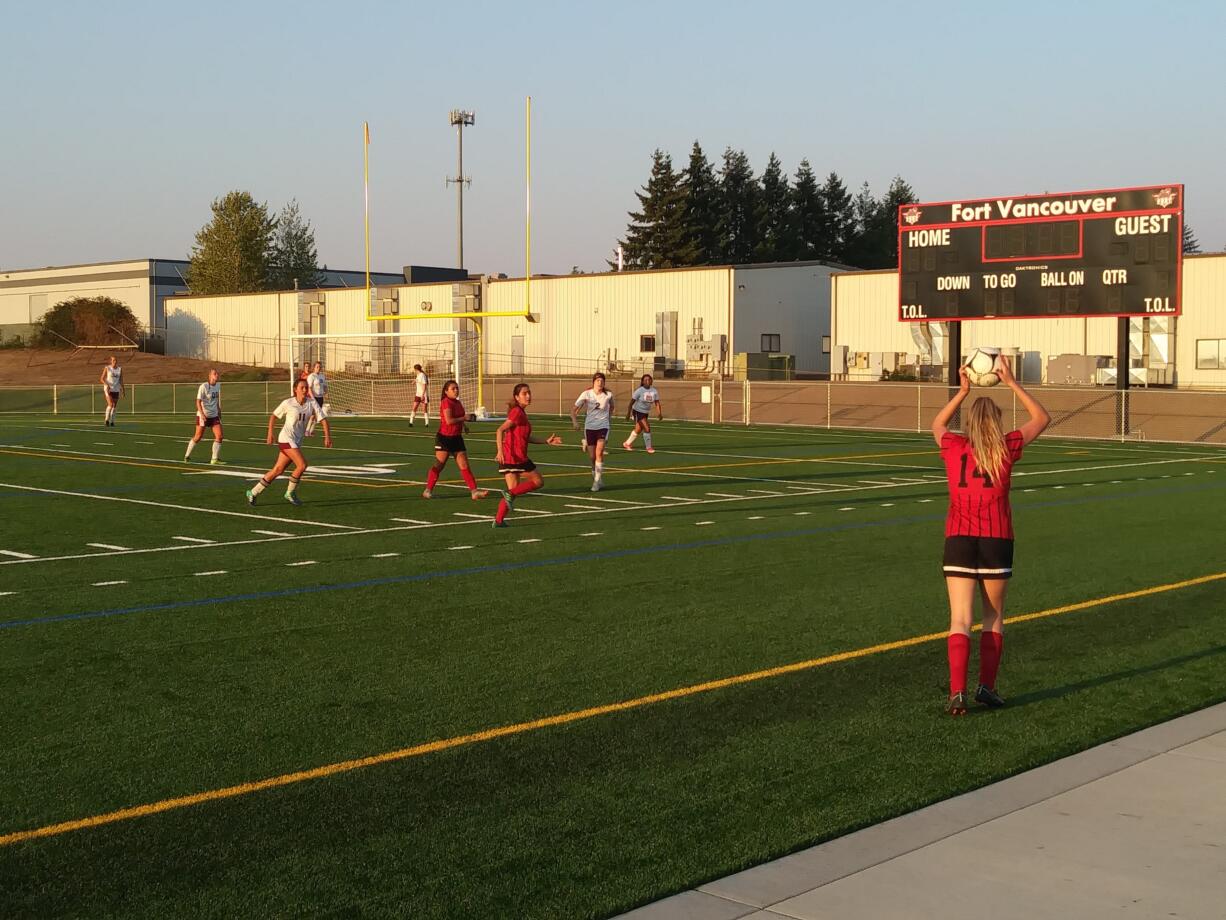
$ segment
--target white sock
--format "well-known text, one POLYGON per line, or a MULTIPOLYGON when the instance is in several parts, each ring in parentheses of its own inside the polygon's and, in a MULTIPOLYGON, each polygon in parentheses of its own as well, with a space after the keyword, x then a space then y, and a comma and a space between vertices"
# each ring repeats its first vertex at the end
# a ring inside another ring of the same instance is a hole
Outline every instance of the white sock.
POLYGON ((286 495, 293 495, 299 483, 299 480, 292 477, 290 477, 287 487, 286 495))
POLYGON ((410 425, 415 424, 416 412, 414 408, 410 413, 409 420, 410 425))
POLYGON ((221 450, 222 442, 218 441, 214 441, 212 447, 212 459, 215 460, 219 459, 220 454, 221 450))
POLYGON ((644 443, 647 448, 652 448, 652 435, 649 433, 644 433, 644 443))
POLYGON ((423 416, 424 424, 429 425, 430 421, 428 409, 423 409, 423 416))
POLYGON ((638 436, 638 432, 632 430, 629 436, 624 443, 627 444, 632 445, 638 436))
POLYGON ((269 484, 262 477, 251 489, 253 495, 258 495, 267 488, 269 484))
POLYGON ((602 478, 603 472, 603 461, 597 461, 594 466, 594 479, 599 482, 602 478))
POLYGON ((194 440, 189 440, 187 447, 187 450, 185 455, 185 459, 190 456, 198 442, 194 440))

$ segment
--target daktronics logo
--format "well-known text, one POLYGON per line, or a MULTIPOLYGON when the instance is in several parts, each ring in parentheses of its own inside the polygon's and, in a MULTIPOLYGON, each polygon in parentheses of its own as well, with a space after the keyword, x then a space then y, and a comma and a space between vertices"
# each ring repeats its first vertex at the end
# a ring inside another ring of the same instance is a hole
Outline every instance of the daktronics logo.
POLYGON ((922 210, 916 207, 911 207, 903 211, 903 220, 909 225, 915 225, 920 219, 922 214, 922 210))
POLYGON ((1156 203, 1159 207, 1166 208, 1172 206, 1178 197, 1176 191, 1169 187, 1165 187, 1159 191, 1154 193, 1154 198, 1156 203))

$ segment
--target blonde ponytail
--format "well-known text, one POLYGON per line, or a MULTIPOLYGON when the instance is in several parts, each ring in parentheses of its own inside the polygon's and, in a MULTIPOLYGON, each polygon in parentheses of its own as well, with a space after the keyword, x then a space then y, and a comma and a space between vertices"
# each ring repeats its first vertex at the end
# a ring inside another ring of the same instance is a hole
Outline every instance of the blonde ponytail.
POLYGON ((966 426, 966 433, 971 445, 973 454, 979 470, 989 475, 993 482, 999 482, 1003 476, 1006 466, 1006 447, 1001 422, 1002 413, 996 403, 988 397, 979 397, 972 403, 966 426))

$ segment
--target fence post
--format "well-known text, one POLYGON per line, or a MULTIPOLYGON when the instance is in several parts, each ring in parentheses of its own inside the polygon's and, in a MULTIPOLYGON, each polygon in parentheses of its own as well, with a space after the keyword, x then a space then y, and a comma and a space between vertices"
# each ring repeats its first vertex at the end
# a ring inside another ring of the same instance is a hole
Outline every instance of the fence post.
POLYGON ((375 403, 376 399, 375 394, 375 382, 372 378, 371 383, 371 415, 373 416, 375 413, 375 403))
POLYGON ((752 401, 750 381, 748 377, 743 383, 743 400, 744 404, 743 408, 744 420, 744 424, 748 427, 751 423, 751 413, 752 401))
POLYGON ((826 380, 826 430, 829 431, 833 421, 831 417, 834 413, 834 405, 833 401, 834 393, 834 380, 826 380))
POLYGON ((557 414, 562 416, 563 412, 562 410, 563 402, 563 381, 559 376, 558 381, 558 403, 557 414))
POLYGON ((269 404, 269 389, 270 383, 266 378, 265 383, 265 413, 270 413, 269 404))
POLYGON ((916 390, 917 394, 917 433, 922 433, 922 389, 921 385, 917 382, 916 390))

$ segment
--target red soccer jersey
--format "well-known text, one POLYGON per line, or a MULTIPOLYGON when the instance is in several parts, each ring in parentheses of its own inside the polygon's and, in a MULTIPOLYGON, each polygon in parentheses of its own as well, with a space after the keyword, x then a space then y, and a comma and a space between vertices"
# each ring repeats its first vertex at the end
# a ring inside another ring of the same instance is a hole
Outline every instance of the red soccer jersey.
POLYGON ((439 410, 439 434, 445 436, 460 436, 463 432, 463 421, 465 417, 464 407, 459 400, 444 396, 441 402, 439 410), (445 421, 448 411, 456 419, 455 423, 449 425, 445 421))
POLYGON ((509 410, 507 418, 511 426, 503 435, 503 459, 506 464, 513 465, 525 462, 528 458, 527 452, 532 426, 523 408, 517 405, 509 410))
POLYGON ((1006 453, 1004 471, 1000 481, 994 481, 977 466, 969 440, 965 436, 949 432, 942 436, 940 452, 946 469, 950 500, 945 530, 945 536, 968 536, 1012 539, 1014 535, 1009 498, 1011 467, 1023 454, 1023 436, 1015 430, 1005 436, 1006 453))

